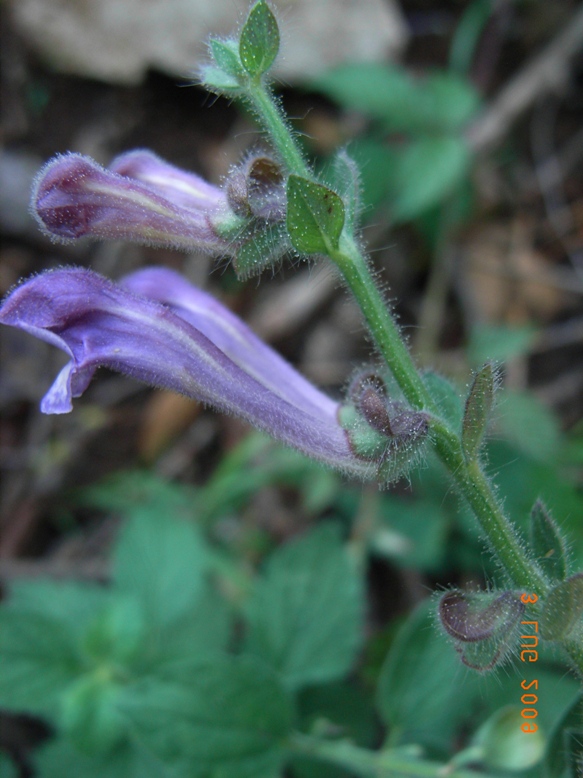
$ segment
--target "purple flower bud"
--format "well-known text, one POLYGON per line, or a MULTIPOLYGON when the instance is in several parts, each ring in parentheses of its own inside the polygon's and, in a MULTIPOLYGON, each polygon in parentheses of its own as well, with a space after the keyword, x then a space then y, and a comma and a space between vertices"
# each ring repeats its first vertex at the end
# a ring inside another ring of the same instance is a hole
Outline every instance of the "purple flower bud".
POLYGON ((515 646, 519 623, 523 616, 525 607, 518 594, 511 591, 505 591, 501 593, 471 593, 454 590, 443 595, 440 600, 438 611, 440 621, 447 634, 454 639, 454 644, 464 664, 479 671, 488 671, 502 663, 515 646))
POLYGON ((129 240, 156 246, 167 246, 187 250, 199 249, 214 254, 225 253, 228 243, 219 236, 215 223, 228 214, 227 200, 222 191, 196 176, 177 169, 145 151, 126 153, 113 162, 114 170, 107 170, 83 155, 71 153, 55 157, 44 166, 39 173, 33 189, 31 209, 42 230, 54 239, 65 243, 84 236, 129 240))
POLYGON ((338 421, 338 404, 317 390, 249 330, 247 326, 211 296, 195 288, 173 272, 159 267, 133 273, 117 284, 85 269, 59 269, 34 277, 15 289, 0 308, 0 322, 22 329, 63 350, 70 358, 40 404, 44 413, 64 413, 72 410, 72 398, 82 395, 98 366, 105 366, 154 385, 169 388, 238 416, 306 454, 354 475, 374 477, 376 471, 375 462, 364 461, 353 453, 346 433, 338 421))

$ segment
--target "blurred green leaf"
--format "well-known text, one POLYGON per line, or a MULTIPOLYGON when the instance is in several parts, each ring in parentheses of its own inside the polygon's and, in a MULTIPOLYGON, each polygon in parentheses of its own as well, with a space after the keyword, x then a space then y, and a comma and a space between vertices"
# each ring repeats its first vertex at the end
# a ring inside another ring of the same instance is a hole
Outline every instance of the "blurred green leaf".
POLYGON ((576 770, 582 766, 583 758, 583 693, 576 696, 571 705, 564 710, 563 714, 555 724, 551 734, 544 765, 544 778, 571 778, 577 774, 576 770), (580 765, 575 764, 577 759, 580 765))
POLYGON ((219 659, 202 664, 179 683, 165 683, 155 680, 145 681, 133 689, 132 698, 124 702, 123 709, 129 717, 140 740, 164 761, 172 762, 179 760, 195 774, 201 773, 234 778, 272 778, 281 767, 284 757, 282 743, 290 730, 292 718, 292 703, 276 676, 261 663, 249 657, 219 659))
POLYGON ((233 40, 224 40, 211 38, 209 43, 213 58, 219 69, 229 76, 236 78, 244 73, 241 61, 239 55, 237 42, 233 40))
POLYGON ((549 409, 532 395, 525 393, 506 391, 500 393, 497 409, 497 425, 505 437, 521 450, 531 457, 542 462, 555 463, 559 454, 560 444, 560 430, 557 419, 549 409))
POLYGON ((320 76, 310 84, 312 88, 324 93, 346 108, 360 111, 382 122, 389 131, 417 134, 449 133, 457 131, 475 115, 480 103, 478 95, 468 81, 452 73, 436 72, 415 80, 401 67, 367 62, 342 65, 320 76))
POLYGON ((556 585, 545 598, 539 618, 541 635, 548 640, 560 640, 567 637, 571 637, 573 632, 578 633, 583 623, 583 572, 574 575, 566 580, 556 585))
POLYGON ((39 778, 125 778, 186 778, 176 770, 164 765, 154 756, 134 744, 127 743, 108 753, 97 755, 86 754, 78 750, 69 740, 59 738, 40 748, 35 755, 34 762, 38 770, 39 778))
POLYGON ((411 141, 397 156, 391 179, 392 201, 391 213, 394 219, 400 221, 412 219, 451 194, 469 172, 471 159, 467 146, 462 140, 455 137, 429 137, 411 141))
POLYGON ((549 578, 556 581, 563 581, 567 574, 567 550, 565 541, 557 524, 544 504, 541 500, 537 500, 531 512, 530 523, 530 543, 537 563, 549 578))
POLYGON ((361 645, 363 637, 364 595, 362 581, 353 566, 334 526, 324 525, 312 531, 307 535, 276 550, 271 557, 248 605, 248 649, 278 670, 287 685, 294 688, 336 679, 349 670, 361 645))
POLYGON ((0 707, 13 712, 24 712, 47 716, 52 722, 58 713, 61 695, 65 687, 78 677, 82 669, 81 659, 73 632, 65 625, 48 616, 38 613, 3 609, 0 613, 0 665, 2 669, 0 676, 0 707))
POLYGON ((188 612, 194 605, 202 590, 204 573, 207 567, 208 557, 202 537, 193 523, 175 518, 166 509, 158 516, 147 510, 144 514, 136 513, 122 526, 113 552, 112 569, 112 580, 118 590, 132 594, 139 598, 148 616, 160 626, 167 625, 188 612))
POLYGON ((89 754, 104 754, 111 751, 114 747, 123 741, 127 734, 127 722, 117 709, 123 693, 123 687, 114 681, 105 668, 90 674, 85 674, 67 688, 63 696, 61 714, 59 718, 59 728, 80 751, 89 754))
POLYGON ((499 362, 505 362, 528 352, 537 335, 536 331, 531 325, 509 327, 504 325, 477 324, 472 329, 467 347, 468 358, 472 366, 478 367, 486 361, 499 362))
POLYGON ((447 514, 442 508, 440 499, 407 499, 387 496, 382 499, 380 515, 381 522, 371 539, 371 549, 378 554, 391 559, 403 567, 428 572, 443 571, 446 563, 446 548, 450 525, 450 520, 447 514))
POLYGON ((426 601, 412 614, 399 633, 387 657, 380 676, 378 690, 378 705, 384 721, 392 730, 392 744, 405 743, 420 743, 441 749, 447 754, 454 734, 462 722, 466 720, 479 683, 479 676, 464 668, 457 654, 449 642, 438 629, 433 613, 435 606, 434 601, 426 601))
POLYGON ((451 428, 457 432, 461 430, 464 408, 460 393, 451 381, 437 373, 429 372, 424 374, 423 379, 425 384, 438 408, 443 419, 449 424, 451 428))
POLYGON ((374 138, 364 136, 351 141, 349 148, 350 155, 356 163, 360 172, 360 180, 362 188, 362 211, 374 210, 387 199, 391 190, 391 178, 396 162, 396 152, 384 142, 374 138))

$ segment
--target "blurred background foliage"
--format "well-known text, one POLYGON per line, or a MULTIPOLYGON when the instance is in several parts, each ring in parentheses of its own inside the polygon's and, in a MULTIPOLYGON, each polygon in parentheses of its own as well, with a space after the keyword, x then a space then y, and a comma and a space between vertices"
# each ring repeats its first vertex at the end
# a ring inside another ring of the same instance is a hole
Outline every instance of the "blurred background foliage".
MULTIPOLYGON (((299 730, 348 738, 361 747, 412 745, 444 763, 472 745, 488 720, 495 753, 505 753, 496 717, 516 716, 522 664, 515 659, 495 675, 470 674, 433 622, 431 592, 452 585, 491 586, 499 574, 470 517, 431 458, 388 491, 352 483, 179 396, 153 391, 104 371, 69 417, 41 417, 37 406, 61 356, 17 331, 2 331, 0 387, 0 573, 5 596, 0 654, 7 658, 1 688, 0 776, 166 776, 159 743, 149 743, 157 756, 129 744, 125 720, 202 655, 241 651, 272 665, 293 693, 299 730), (297 613, 320 628, 332 622, 328 646, 306 628, 302 663, 293 654, 297 613), (286 616, 287 553, 293 556, 307 593, 286 616), (288 639, 276 650, 268 638, 271 617, 288 639), (330 547, 338 555, 312 571, 308 563, 330 547), (333 589, 313 603, 327 570, 333 589), (102 675, 113 661, 127 676, 102 675)), ((542 498, 568 537, 572 570, 583 569, 583 161, 583 17, 578 3, 498 0, 338 4, 311 2, 285 5, 287 50, 276 87, 309 153, 325 171, 334 150, 343 145, 361 166, 363 236, 419 362, 455 380, 463 394, 472 369, 491 359, 501 368, 498 402, 485 457, 510 516, 524 531, 534 500, 542 498), (305 28, 316 32, 321 59, 305 64, 306 51, 290 44, 305 28)), ((3 294, 23 275, 67 263, 86 265, 113 277, 154 262, 176 268, 224 300, 316 383, 338 397, 355 367, 372 360, 357 310, 327 266, 281 266, 282 273, 241 284, 225 262, 215 266, 205 258, 118 244, 55 247, 39 234, 26 209, 32 175, 46 157, 71 149, 105 162, 122 150, 143 146, 218 183, 245 151, 263 143, 246 113, 192 85, 194 42, 220 30, 208 4, 166 4, 162 27, 153 10, 136 19, 135 3, 44 3, 27 0, 2 4, 2 149, 0 153, 0 286, 3 294), (75 32, 81 18, 87 35, 81 46, 75 32)), ((543 755, 528 753, 519 765, 524 776, 569 776, 566 753, 577 753, 577 686, 558 657, 545 650, 536 666, 543 755)), ((353 776, 345 767, 325 767, 305 754, 288 767, 296 776, 353 776)), ((279 770, 279 751, 271 746, 258 756, 266 772, 279 770)), ((481 767, 502 775, 513 765, 490 758, 481 767)), ((264 774, 252 761, 229 777, 264 774)), ((232 680, 243 687, 249 670, 236 665, 232 680)), ((452 416, 462 413, 454 398, 444 398, 452 416)), ((285 704, 272 719, 285 730, 285 704)), ((247 3, 227 4, 242 15, 247 3)))

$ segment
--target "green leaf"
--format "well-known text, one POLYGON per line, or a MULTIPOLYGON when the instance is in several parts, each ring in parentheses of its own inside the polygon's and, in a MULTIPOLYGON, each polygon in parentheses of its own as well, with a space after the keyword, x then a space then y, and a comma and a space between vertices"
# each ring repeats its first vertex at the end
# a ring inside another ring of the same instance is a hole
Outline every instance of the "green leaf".
POLYGON ((387 130, 421 135, 426 134, 457 132, 475 115, 480 103, 478 95, 467 80, 450 73, 438 72, 421 79, 413 79, 403 68, 368 62, 342 65, 321 76, 311 83, 311 87, 326 94, 344 107, 362 112, 383 122, 387 130))
POLYGON ((260 0, 252 8, 241 32, 239 43, 239 51, 240 59, 246 71, 252 76, 259 76, 265 73, 272 65, 278 53, 280 41, 278 25, 274 15, 265 0, 260 0))
POLYGON ((433 617, 434 602, 426 601, 412 614, 399 633, 387 657, 380 676, 378 690, 378 705, 385 723, 400 735, 399 743, 419 742, 437 747, 448 747, 457 728, 466 719, 479 682, 479 674, 464 672, 458 656, 444 636, 438 630, 433 617))
POLYGON ((468 358, 471 364, 476 367, 487 361, 491 361, 495 363, 504 362, 528 352, 537 335, 536 331, 531 325, 509 327, 505 325, 477 324, 472 328, 467 348, 468 358))
POLYGON ((95 619, 95 615, 110 603, 111 594, 105 587, 96 584, 68 581, 41 580, 16 581, 11 584, 9 600, 3 606, 15 612, 17 611, 40 614, 62 624, 67 633, 75 637, 73 643, 79 644, 88 626, 95 619))
POLYGON ((441 416, 449 425, 453 430, 457 431, 461 428, 464 409, 458 389, 453 385, 451 381, 436 373, 432 372, 424 373, 423 380, 435 403, 441 416))
POLYGON ((86 655, 90 657, 93 662, 100 663, 114 663, 125 667, 130 666, 140 657, 140 653, 146 648, 147 639, 144 611, 136 597, 128 595, 117 594, 117 596, 112 596, 110 602, 97 613, 83 636, 83 648, 86 655))
POLYGON ((579 632, 583 622, 583 573, 579 573, 554 587, 546 598, 539 618, 540 634, 547 639, 554 641, 569 637, 574 633, 579 632))
POLYGON ((261 229, 254 230, 250 237, 236 251, 233 263, 237 277, 242 281, 259 274, 267 267, 274 265, 289 249, 289 245, 285 231, 281 225, 267 225, 261 229))
POLYGON ((207 564, 207 555, 203 540, 193 523, 164 514, 157 516, 148 511, 144 514, 135 514, 122 528, 113 553, 112 579, 118 590, 138 596, 148 616, 161 626, 169 624, 186 613, 195 603, 202 589, 203 577, 207 564))
POLYGON ((123 690, 121 686, 113 681, 104 666, 91 674, 85 674, 69 687, 64 695, 59 723, 62 731, 80 751, 90 754, 103 754, 109 752, 124 739, 127 733, 127 722, 118 709, 119 702, 122 697, 123 690))
POLYGON ((405 499, 392 496, 383 496, 379 513, 379 525, 371 538, 371 547, 374 552, 392 560, 404 568, 436 573, 445 569, 447 540, 450 529, 450 519, 441 504, 440 500, 422 499, 405 499))
POLYGON ((466 402, 462 427, 462 445, 466 458, 471 460, 476 458, 483 440, 487 427, 494 401, 495 380, 494 371, 491 364, 487 363, 476 373, 466 402))
POLYGON ((428 137, 412 141, 397 158, 391 184, 393 193, 392 215, 395 220, 400 221, 410 220, 450 195, 468 173, 471 160, 469 150, 462 139, 455 137, 428 137))
POLYGON ((197 494, 196 490, 183 484, 171 483, 146 470, 120 471, 92 486, 78 491, 78 504, 92 506, 103 510, 119 512, 129 516, 137 513, 141 515, 148 513, 155 518, 164 515, 194 519, 197 514, 197 494))
POLYGON ((201 68, 201 84, 209 91, 219 95, 233 96, 242 91, 241 85, 238 79, 230 75, 219 68, 211 65, 206 65, 201 68))
POLYGON ((149 752, 130 743, 126 743, 105 754, 87 754, 80 751, 67 739, 60 738, 50 742, 36 752, 34 759, 39 778, 115 778, 185 778, 178 771, 163 764, 149 752))
POLYGON ((294 688, 336 679, 348 672, 362 643, 364 607, 362 582, 353 567, 334 525, 324 525, 279 549, 273 554, 262 577, 258 582, 248 608, 248 650, 256 654, 279 671, 288 686, 294 688))
POLYGON ((537 460, 547 463, 555 463, 559 452, 561 440, 560 429, 556 417, 544 404, 535 397, 526 393, 513 392, 506 390, 501 395, 497 408, 498 426, 504 436, 517 446, 520 450, 537 460))
POLYGON ((480 106, 479 96, 469 81, 452 73, 442 72, 437 72, 428 76, 420 84, 420 97, 419 104, 426 113, 426 126, 430 131, 448 133, 457 133, 474 117, 480 106))
POLYGON ((187 667, 210 657, 219 655, 226 651, 231 633, 231 615, 226 603, 214 590, 207 586, 192 609, 171 624, 165 626, 163 630, 152 631, 148 643, 152 658, 152 668, 158 677, 178 680, 187 667))
POLYGON ((583 693, 576 697, 557 722, 551 733, 545 761, 545 778, 570 778, 577 775, 577 767, 581 767, 581 759, 583 759, 583 693), (578 757, 579 765, 575 765, 578 757))
POLYGON ((567 551, 565 541, 557 524, 544 504, 541 500, 537 500, 531 512, 530 521, 530 542, 538 564, 549 577, 557 581, 565 580, 567 573, 567 551))
POLYGON ((81 659, 76 647, 75 637, 67 627, 50 617, 38 613, 5 610, 0 613, 0 665, 2 669, 0 676, 0 707, 16 712, 25 712, 47 716, 53 721, 58 708, 62 692, 81 672, 81 659))
POLYGON ((218 778, 273 778, 281 768, 285 757, 282 742, 290 731, 292 716, 292 702, 275 675, 262 664, 249 657, 231 657, 201 664, 197 673, 191 673, 179 683, 164 683, 154 680, 146 681, 135 688, 131 699, 124 703, 123 708, 133 723, 136 734, 144 744, 163 760, 171 762, 180 759, 189 764, 194 772, 210 773, 218 778))
POLYGON ((362 211, 374 210, 387 199, 391 190, 391 179, 396 162, 396 152, 385 143, 370 137, 361 137, 351 142, 349 147, 350 155, 355 162, 359 170, 359 177, 362 187, 362 211))
POLYGON ((329 188, 296 175, 291 175, 288 180, 287 191, 287 227, 289 236, 293 246, 301 254, 328 253, 337 249, 344 224, 345 216, 344 206, 340 197, 329 188))
POLYGON ((210 47, 212 54, 214 60, 219 69, 223 71, 226 75, 236 79, 244 73, 243 67, 239 57, 238 46, 236 41, 232 40, 223 40, 212 38, 210 40, 210 47))
POLYGON ((341 195, 345 209, 345 228, 350 232, 356 228, 356 222, 360 205, 360 175, 358 166, 345 150, 341 150, 334 157, 331 167, 326 176, 327 180, 331 187, 341 195))

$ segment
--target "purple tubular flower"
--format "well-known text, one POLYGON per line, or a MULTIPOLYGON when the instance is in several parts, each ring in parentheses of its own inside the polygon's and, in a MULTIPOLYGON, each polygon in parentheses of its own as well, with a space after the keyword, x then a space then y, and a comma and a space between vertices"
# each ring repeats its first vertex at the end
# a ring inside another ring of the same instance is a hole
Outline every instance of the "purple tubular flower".
POLYGON ((228 213, 227 199, 223 192, 197 176, 180 170, 147 151, 134 151, 115 159, 109 171, 88 157, 73 153, 56 156, 40 170, 33 188, 31 209, 42 230, 55 240, 66 242, 85 236, 128 240, 155 246, 168 246, 185 250, 199 249, 214 254, 224 254, 229 244, 219 236, 214 224, 228 213))
POLYGON ((82 395, 98 366, 105 366, 156 386, 171 389, 236 415, 309 456, 357 476, 375 476, 376 466, 353 455, 348 438, 338 419, 338 404, 314 388, 215 299, 195 288, 178 275, 166 269, 154 268, 130 274, 119 285, 85 269, 59 269, 36 276, 12 291, 0 309, 0 323, 19 328, 63 350, 70 358, 41 402, 43 413, 66 413, 72 409, 72 398, 82 395))

